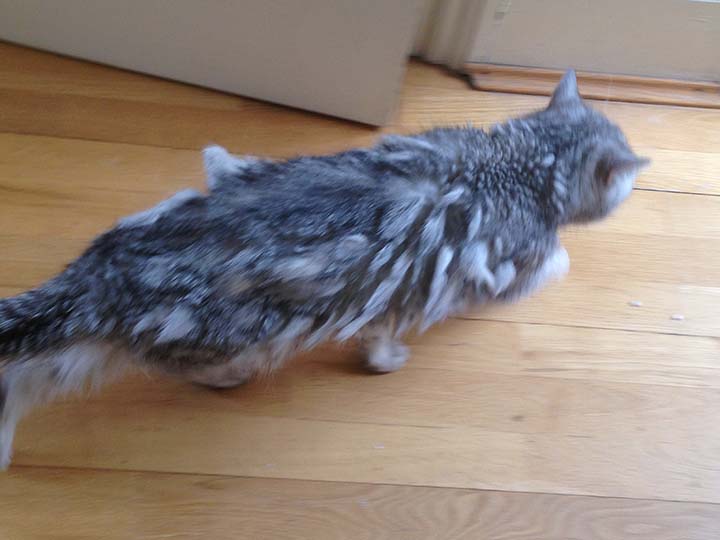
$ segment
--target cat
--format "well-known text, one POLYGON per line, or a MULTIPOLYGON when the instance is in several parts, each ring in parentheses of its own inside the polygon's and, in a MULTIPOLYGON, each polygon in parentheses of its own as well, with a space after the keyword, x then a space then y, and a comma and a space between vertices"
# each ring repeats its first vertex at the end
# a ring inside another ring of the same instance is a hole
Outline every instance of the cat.
POLYGON ((581 100, 573 71, 563 77, 546 108, 496 126, 488 132, 470 127, 439 128, 411 136, 386 136, 374 147, 318 157, 302 157, 281 161, 232 156, 218 146, 204 151, 208 193, 185 190, 149 210, 122 219, 57 276, 38 288, 0 302, 0 467, 8 467, 16 422, 31 406, 119 375, 129 367, 151 368, 212 387, 236 386, 259 374, 277 369, 290 355, 328 340, 360 339, 368 368, 378 372, 397 371, 409 356, 400 338, 411 329, 423 330, 445 318, 489 302, 516 300, 568 272, 569 257, 558 238, 559 227, 602 219, 630 195, 636 175, 649 161, 634 155, 620 129, 581 100))

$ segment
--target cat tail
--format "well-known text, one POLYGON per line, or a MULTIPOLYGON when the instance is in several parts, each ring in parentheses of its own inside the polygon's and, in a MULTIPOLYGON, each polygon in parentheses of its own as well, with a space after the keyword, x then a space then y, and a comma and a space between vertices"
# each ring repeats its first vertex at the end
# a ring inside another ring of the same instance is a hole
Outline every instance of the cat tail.
POLYGON ((20 418, 33 407, 67 393, 84 389, 90 383, 95 386, 106 376, 111 364, 112 351, 110 345, 90 343, 85 337, 95 333, 88 323, 91 319, 83 314, 78 305, 82 292, 81 280, 76 278, 74 286, 62 275, 43 286, 14 297, 0 300, 0 470, 7 468, 10 462, 15 429, 20 418))

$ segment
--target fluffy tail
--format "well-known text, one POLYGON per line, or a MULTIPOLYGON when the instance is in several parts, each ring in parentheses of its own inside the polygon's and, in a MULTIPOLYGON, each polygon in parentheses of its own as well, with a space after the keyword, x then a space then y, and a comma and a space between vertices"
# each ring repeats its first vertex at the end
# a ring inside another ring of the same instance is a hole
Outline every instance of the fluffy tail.
POLYGON ((112 351, 110 345, 99 345, 88 340, 93 329, 89 327, 87 314, 81 312, 77 305, 83 292, 70 285, 62 275, 40 288, 12 298, 0 300, 0 469, 6 468, 10 461, 15 428, 22 415, 34 406, 65 393, 83 389, 88 381, 97 384, 106 372, 112 351))

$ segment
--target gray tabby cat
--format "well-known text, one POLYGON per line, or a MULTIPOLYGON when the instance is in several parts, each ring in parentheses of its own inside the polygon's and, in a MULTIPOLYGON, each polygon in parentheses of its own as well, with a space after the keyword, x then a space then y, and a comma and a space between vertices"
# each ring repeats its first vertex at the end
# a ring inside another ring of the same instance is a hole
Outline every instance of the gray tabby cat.
POLYGON ((331 339, 361 338, 370 370, 390 372, 403 366, 409 354, 399 339, 411 328, 423 329, 455 313, 492 301, 511 300, 527 294, 568 271, 568 256, 556 235, 560 226, 602 219, 630 194, 637 171, 648 162, 632 152, 620 130, 579 98, 574 73, 567 72, 545 110, 497 126, 488 133, 474 128, 439 128, 414 136, 387 136, 377 146, 324 157, 304 157, 283 161, 233 157, 217 146, 205 150, 209 192, 184 191, 149 210, 127 218, 95 240, 88 250, 56 277, 37 289, 0 301, 0 466, 8 466, 16 422, 32 406, 60 394, 94 385, 131 367, 153 368, 213 387, 230 387, 277 368, 292 354, 331 339))

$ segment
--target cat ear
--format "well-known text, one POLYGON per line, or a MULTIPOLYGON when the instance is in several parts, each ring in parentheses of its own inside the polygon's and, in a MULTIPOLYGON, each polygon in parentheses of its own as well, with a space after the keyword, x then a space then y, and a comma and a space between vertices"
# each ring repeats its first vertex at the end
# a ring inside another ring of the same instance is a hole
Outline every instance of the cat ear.
POLYGON ((570 69, 564 75, 555 89, 550 102, 549 108, 564 106, 574 103, 580 103, 581 99, 578 90, 576 76, 574 70, 570 69))
POLYGON ((616 179, 636 174, 642 169, 646 167, 650 164, 650 159, 637 156, 631 152, 607 152, 600 156, 596 164, 595 171, 595 178, 605 186, 611 185, 616 179))

